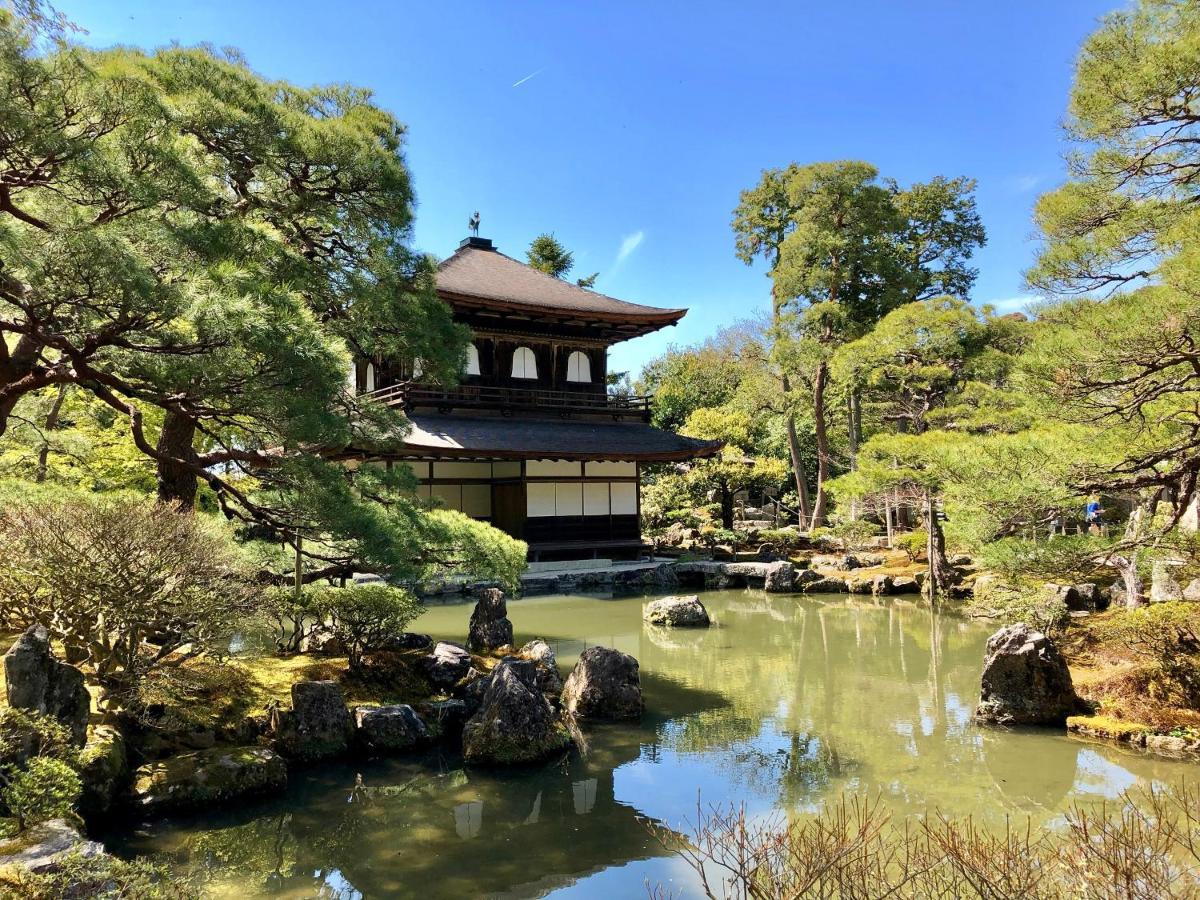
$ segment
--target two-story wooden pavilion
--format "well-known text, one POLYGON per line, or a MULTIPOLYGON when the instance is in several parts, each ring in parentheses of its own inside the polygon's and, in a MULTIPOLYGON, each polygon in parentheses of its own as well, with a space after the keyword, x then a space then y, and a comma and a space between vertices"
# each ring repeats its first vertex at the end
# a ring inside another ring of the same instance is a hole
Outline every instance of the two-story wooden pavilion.
POLYGON ((646 463, 683 460, 714 454, 721 445, 680 436, 650 426, 650 397, 612 396, 607 391, 607 350, 611 345, 677 323, 687 310, 654 308, 618 300, 547 275, 498 251, 488 239, 469 236, 439 268, 436 290, 474 334, 461 384, 452 388, 421 383, 419 363, 390 360, 359 361, 355 373, 357 391, 403 407, 413 426, 402 448, 384 457, 365 457, 366 464, 409 465, 419 480, 421 492, 528 542, 533 559, 633 555, 642 549, 639 523, 641 466, 646 463))

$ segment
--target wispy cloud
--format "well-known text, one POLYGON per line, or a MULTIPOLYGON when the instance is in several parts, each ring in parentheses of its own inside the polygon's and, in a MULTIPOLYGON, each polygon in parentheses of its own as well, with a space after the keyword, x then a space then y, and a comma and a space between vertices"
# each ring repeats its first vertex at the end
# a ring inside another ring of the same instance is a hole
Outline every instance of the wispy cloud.
POLYGON ((544 69, 539 69, 513 83, 512 86, 514 88, 518 87, 540 74, 544 69))
POLYGON ((1036 189, 1044 180, 1041 175, 1033 174, 1025 174, 1023 175, 1015 176, 1009 180, 1010 185, 1015 192, 1022 193, 1027 193, 1036 189))
POLYGON ((625 236, 622 240, 614 265, 619 265, 625 261, 642 243, 645 236, 644 231, 639 230, 629 235, 625 236))

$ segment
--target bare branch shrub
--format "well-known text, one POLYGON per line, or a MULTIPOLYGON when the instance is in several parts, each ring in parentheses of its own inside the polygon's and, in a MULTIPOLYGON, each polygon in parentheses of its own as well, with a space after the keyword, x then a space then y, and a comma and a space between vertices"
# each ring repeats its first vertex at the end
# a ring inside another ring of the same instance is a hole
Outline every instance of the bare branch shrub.
POLYGON ((39 622, 65 645, 70 660, 89 667, 109 699, 128 694, 149 670, 219 649, 219 640, 255 608, 254 596, 236 563, 235 551, 224 537, 201 518, 151 501, 108 497, 8 504, 0 513, 0 618, 10 627, 21 629, 39 622))
MULTIPOLYGON (((1135 789, 1123 795, 1114 806, 1073 807, 1060 830, 1039 829, 1030 820, 995 831, 967 819, 953 819, 935 811, 914 821, 894 823, 879 801, 844 795, 819 814, 789 823, 780 813, 761 821, 748 818, 743 808, 700 808, 690 841, 662 825, 647 826, 665 848, 676 853, 696 872, 703 895, 714 900, 797 900, 802 897, 835 900, 958 898, 1006 900, 1073 897, 1130 900, 1200 897, 1200 792, 1188 782, 1172 788, 1135 789)), ((666 896, 660 885, 647 885, 650 897, 666 896)))

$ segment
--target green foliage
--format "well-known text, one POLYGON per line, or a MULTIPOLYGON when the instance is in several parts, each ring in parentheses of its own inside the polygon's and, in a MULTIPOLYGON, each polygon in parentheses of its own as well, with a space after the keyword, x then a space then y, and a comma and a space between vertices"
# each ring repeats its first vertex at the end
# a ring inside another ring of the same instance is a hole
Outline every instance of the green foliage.
POLYGON ((915 561, 927 552, 928 532, 924 529, 917 529, 894 537, 893 544, 895 548, 903 551, 908 557, 910 561, 915 561))
POLYGON ((1157 683, 1164 686, 1167 696, 1161 699, 1192 709, 1200 709, 1200 606, 1185 602, 1154 603, 1147 607, 1119 612, 1097 626, 1098 632, 1106 638, 1120 643, 1139 656, 1151 660, 1159 675, 1157 683))
POLYGON ((51 757, 38 756, 30 759, 22 766, 9 768, 0 775, 0 799, 16 819, 20 830, 52 819, 71 816, 82 791, 82 785, 78 775, 73 768, 62 761, 51 757))
POLYGON ((1030 585, 1017 588, 1002 588, 992 591, 985 597, 974 599, 971 608, 973 613, 995 619, 1004 625, 1023 622, 1033 629, 1052 637, 1059 637, 1070 623, 1070 612, 1065 602, 1043 585, 1035 586, 1030 585))
POLYGON ((19 766, 31 758, 39 756, 54 759, 72 766, 77 766, 78 754, 69 729, 52 716, 29 710, 10 707, 5 707, 0 712, 0 768, 19 766))
POLYGON ((1097 560, 1102 559, 1112 546, 1112 540, 1092 535, 1063 535, 1047 540, 1038 541, 1015 537, 1006 538, 984 545, 980 550, 977 561, 982 570, 998 574, 1004 580, 1011 583, 1045 581, 1068 583, 1092 581, 1102 572, 1103 567, 1097 560))
POLYGON ((90 898, 94 900, 199 900, 201 894, 184 881, 174 876, 166 866, 143 859, 128 861, 106 854, 87 856, 74 852, 62 856, 49 870, 35 874, 24 870, 14 873, 0 874, 0 884, 5 896, 14 900, 61 900, 69 897, 90 898))
POLYGON ((550 233, 543 233, 534 238, 526 253, 528 265, 555 278, 565 278, 574 265, 573 254, 569 251, 550 233))
POLYGON ((1035 218, 1046 240, 1041 254, 1028 276, 1034 286, 1057 293, 1077 293, 1143 282, 1152 277, 1160 254, 1173 254, 1179 245, 1180 231, 1197 218, 1194 201, 1200 162, 1195 92, 1200 80, 1200 10, 1192 3, 1175 0, 1144 0, 1104 17, 1101 27, 1084 43, 1077 65, 1066 125, 1077 146, 1071 157, 1072 180, 1039 199, 1035 218))
POLYGON ((769 397, 768 392, 757 387, 769 374, 765 369, 767 352, 759 328, 747 324, 726 329, 698 346, 686 348, 670 347, 666 353, 645 365, 634 387, 636 393, 653 394, 655 398, 652 421, 655 426, 678 431, 693 413, 702 408, 719 408, 730 405, 756 413, 759 419, 769 397))
POLYGON ((422 604, 408 591, 384 585, 367 584, 335 588, 314 588, 311 607, 326 629, 331 631, 346 647, 351 671, 361 669, 364 654, 403 634, 410 623, 424 611, 422 604))
POLYGON ((99 682, 116 695, 132 688, 147 672, 171 659, 219 650, 220 641, 256 606, 229 539, 204 519, 146 500, 132 500, 111 495, 53 501, 8 502, 0 513, 0 613, 8 623, 22 628, 39 622, 88 664, 99 682))

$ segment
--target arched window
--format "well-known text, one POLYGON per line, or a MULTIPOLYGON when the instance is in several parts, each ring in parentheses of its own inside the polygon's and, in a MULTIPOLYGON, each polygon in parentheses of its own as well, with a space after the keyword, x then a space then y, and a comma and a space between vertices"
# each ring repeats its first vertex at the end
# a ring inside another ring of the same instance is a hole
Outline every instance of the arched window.
POLYGON ((365 376, 365 391, 368 393, 375 391, 375 372, 373 364, 369 362, 366 367, 365 376))
POLYGON ((465 375, 481 375, 479 352, 477 348, 473 343, 468 345, 467 352, 467 361, 465 375))
POLYGON ((591 383, 592 379, 590 369, 590 361, 587 355, 580 351, 574 351, 568 356, 567 371, 567 382, 591 383))
POLYGON ((512 378, 537 379, 536 359, 533 352, 529 347, 521 346, 516 349, 513 356, 512 373, 512 378))

